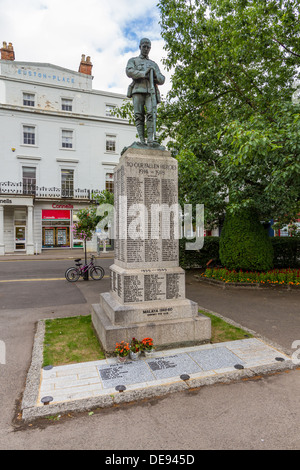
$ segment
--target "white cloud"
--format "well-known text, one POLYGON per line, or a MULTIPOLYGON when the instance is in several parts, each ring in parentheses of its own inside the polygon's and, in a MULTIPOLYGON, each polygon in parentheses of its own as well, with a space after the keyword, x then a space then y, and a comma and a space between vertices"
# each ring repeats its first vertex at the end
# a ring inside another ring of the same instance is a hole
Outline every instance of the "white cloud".
POLYGON ((93 89, 108 90, 120 93, 126 93, 129 80, 125 73, 126 61, 131 57, 139 54, 138 44, 141 37, 149 37, 152 42, 150 58, 156 61, 167 78, 165 85, 161 87, 161 92, 165 95, 170 86, 169 77, 160 60, 167 55, 163 48, 163 41, 160 36, 159 13, 157 6, 157 0, 84 0, 18 0, 0 0, 0 44, 4 41, 13 43, 16 61, 49 63, 77 71, 82 54, 89 55, 93 64, 93 89))

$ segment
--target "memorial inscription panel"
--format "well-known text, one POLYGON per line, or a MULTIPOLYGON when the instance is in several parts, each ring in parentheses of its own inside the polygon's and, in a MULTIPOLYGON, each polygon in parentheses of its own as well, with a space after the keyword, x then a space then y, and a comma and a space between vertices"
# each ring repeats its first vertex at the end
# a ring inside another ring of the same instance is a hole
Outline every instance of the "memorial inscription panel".
POLYGON ((115 387, 118 385, 125 385, 137 383, 150 381, 154 379, 153 375, 145 363, 141 361, 130 362, 131 361, 124 364, 115 364, 100 366, 98 366, 99 373, 103 384, 103 388, 110 388, 115 387))
POLYGON ((173 163, 166 163, 164 159, 160 159, 155 163, 149 163, 143 158, 134 161, 126 160, 115 170, 115 231, 116 235, 115 252, 115 262, 120 261, 123 266, 134 264, 149 264, 164 262, 178 262, 178 216, 177 165, 173 163), (139 211, 139 205, 144 211, 139 211))

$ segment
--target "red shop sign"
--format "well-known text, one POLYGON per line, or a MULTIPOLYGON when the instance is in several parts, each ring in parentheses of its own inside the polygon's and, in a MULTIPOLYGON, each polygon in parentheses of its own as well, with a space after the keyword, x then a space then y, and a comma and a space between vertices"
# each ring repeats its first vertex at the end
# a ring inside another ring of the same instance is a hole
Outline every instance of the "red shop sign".
POLYGON ((42 219, 53 220, 58 220, 56 219, 63 220, 70 220, 70 210, 56 210, 52 209, 54 210, 42 210, 42 219))

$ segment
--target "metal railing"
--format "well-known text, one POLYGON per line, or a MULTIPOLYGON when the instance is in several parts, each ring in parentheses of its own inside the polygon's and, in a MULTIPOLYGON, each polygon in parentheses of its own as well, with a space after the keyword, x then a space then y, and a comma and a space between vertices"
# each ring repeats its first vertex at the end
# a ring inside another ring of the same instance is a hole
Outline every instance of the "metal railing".
POLYGON ((21 182, 16 182, 18 183, 8 181, 4 182, 0 182, 0 195, 32 195, 37 198, 61 198, 84 199, 88 200, 93 198, 93 196, 101 192, 98 190, 85 189, 75 188, 77 189, 59 188, 54 186, 50 187, 39 186, 35 184, 24 184, 21 182))

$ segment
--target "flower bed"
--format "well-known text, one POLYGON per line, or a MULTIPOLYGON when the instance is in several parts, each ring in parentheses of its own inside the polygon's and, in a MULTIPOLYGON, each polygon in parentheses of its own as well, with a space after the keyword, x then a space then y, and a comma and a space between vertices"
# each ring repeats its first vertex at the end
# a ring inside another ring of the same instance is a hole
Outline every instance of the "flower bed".
POLYGON ((207 268, 201 276, 208 279, 212 279, 224 282, 225 283, 236 283, 263 284, 285 285, 298 286, 300 285, 300 269, 275 269, 265 272, 234 270, 229 270, 226 268, 207 268))

